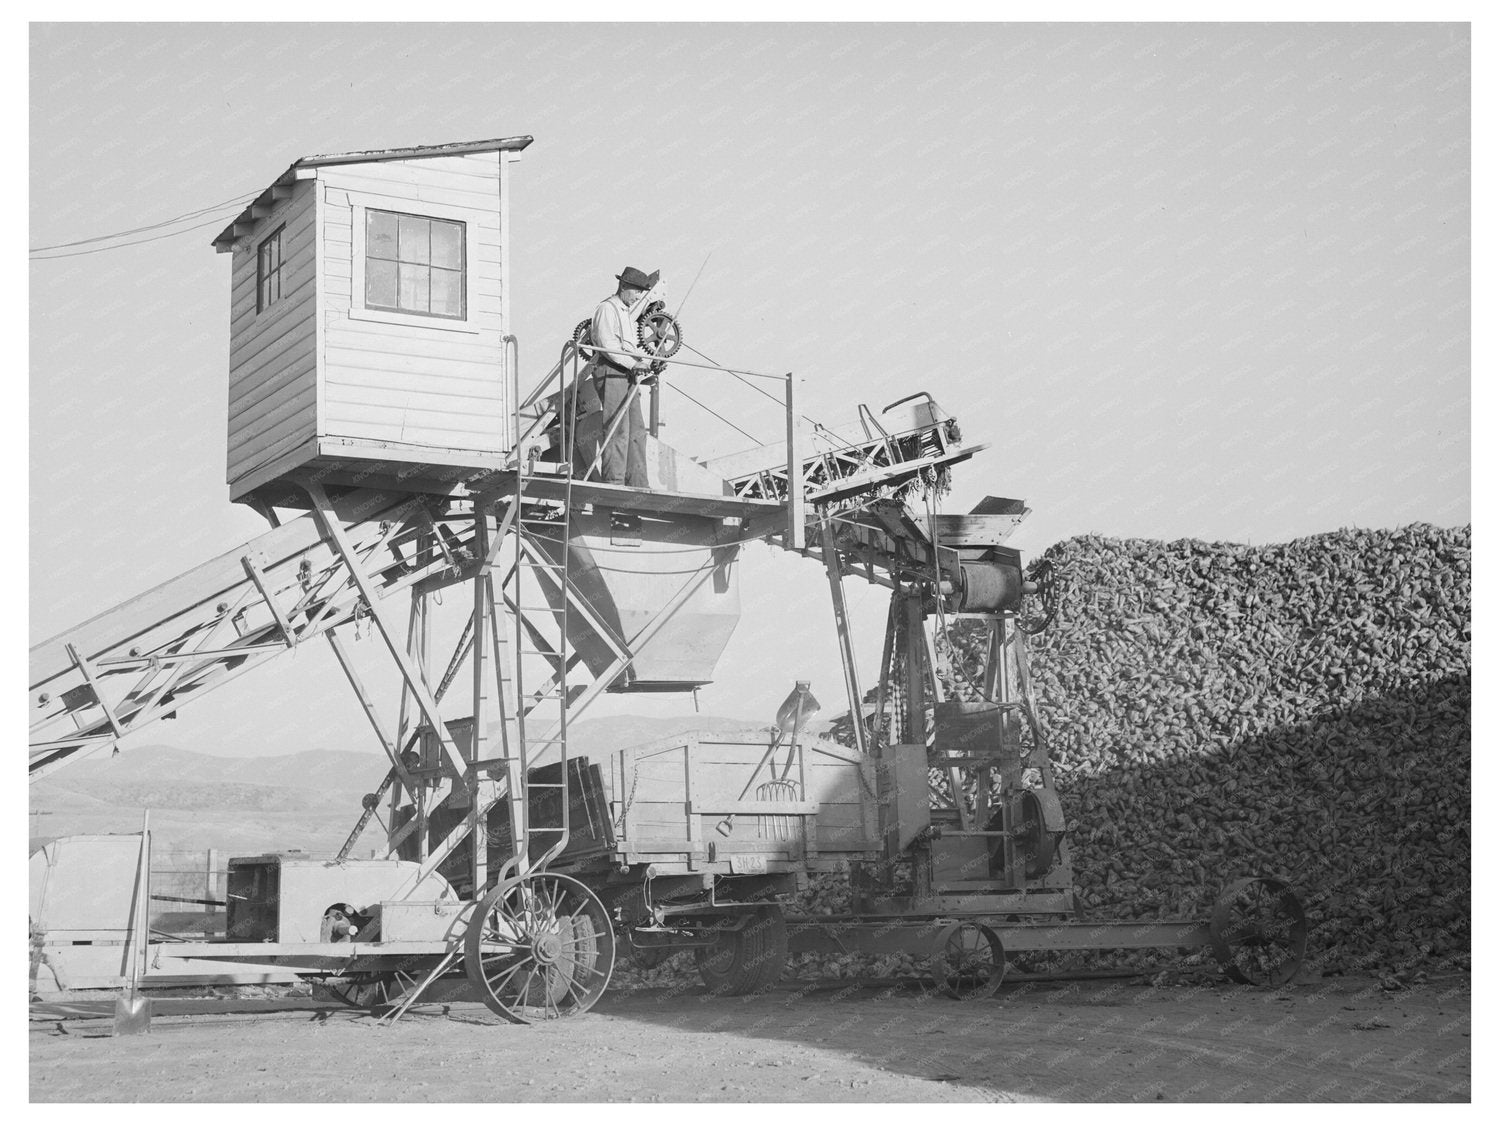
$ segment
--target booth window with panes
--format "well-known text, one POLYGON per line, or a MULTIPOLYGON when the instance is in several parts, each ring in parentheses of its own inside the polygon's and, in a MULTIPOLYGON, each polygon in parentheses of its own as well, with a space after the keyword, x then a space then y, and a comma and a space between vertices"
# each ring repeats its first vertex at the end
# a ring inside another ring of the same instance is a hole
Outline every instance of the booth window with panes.
POLYGON ((366 212, 365 263, 365 304, 367 308, 459 319, 465 316, 465 222, 368 208, 366 212))

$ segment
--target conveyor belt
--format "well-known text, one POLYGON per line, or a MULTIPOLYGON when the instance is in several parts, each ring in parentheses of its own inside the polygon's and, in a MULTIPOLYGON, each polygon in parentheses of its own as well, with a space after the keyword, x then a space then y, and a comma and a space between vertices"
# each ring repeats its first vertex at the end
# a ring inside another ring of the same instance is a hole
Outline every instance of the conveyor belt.
MULTIPOLYGON (((336 548, 311 514, 279 527, 30 649, 30 775, 37 777, 78 756, 109 748, 125 735, 200 698, 219 685, 290 648, 353 621, 363 600, 336 548)), ((357 489, 332 501, 380 599, 424 579, 463 568, 472 520, 448 522, 442 498, 357 489)))

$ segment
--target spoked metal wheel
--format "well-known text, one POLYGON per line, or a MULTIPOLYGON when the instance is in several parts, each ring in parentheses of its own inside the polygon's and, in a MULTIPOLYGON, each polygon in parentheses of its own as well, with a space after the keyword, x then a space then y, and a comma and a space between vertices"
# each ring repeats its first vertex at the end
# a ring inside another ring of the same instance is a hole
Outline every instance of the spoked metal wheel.
POLYGON ((359 973, 322 980, 318 986, 327 996, 354 1008, 366 1011, 377 1011, 398 1002, 403 994, 415 985, 420 976, 414 977, 407 972, 386 972, 359 973))
POLYGON ((486 1006, 509 1021, 528 1023, 577 1015, 588 1010, 604 992, 614 968, 615 947, 613 931, 607 913, 597 897, 578 880, 554 873, 538 873, 504 881, 475 907, 466 935, 465 964, 467 974, 486 1006))
POLYGON ((950 924, 938 935, 930 961, 931 978, 939 990, 950 997, 963 1000, 984 998, 994 995, 1003 980, 1007 968, 1003 945, 998 935, 989 927, 975 921, 963 921, 950 924))
POLYGON ((1307 926, 1300 902, 1285 884, 1272 877, 1243 878, 1228 885, 1217 899, 1210 920, 1209 934, 1212 951, 1228 976, 1237 983, 1276 986, 1288 983, 1300 969, 1306 950, 1307 926))

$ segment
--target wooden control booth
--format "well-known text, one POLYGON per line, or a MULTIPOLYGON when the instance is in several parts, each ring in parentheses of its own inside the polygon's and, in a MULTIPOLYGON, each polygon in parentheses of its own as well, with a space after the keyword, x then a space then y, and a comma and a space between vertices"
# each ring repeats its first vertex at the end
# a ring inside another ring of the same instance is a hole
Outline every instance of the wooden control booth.
POLYGON ((510 168, 533 138, 524 136, 454 144, 303 157, 286 169, 212 243, 219 252, 232 254, 227 478, 234 501, 253 500, 259 491, 297 469, 316 468, 331 485, 362 474, 454 482, 477 469, 499 468, 512 440, 503 340, 510 330, 510 168))

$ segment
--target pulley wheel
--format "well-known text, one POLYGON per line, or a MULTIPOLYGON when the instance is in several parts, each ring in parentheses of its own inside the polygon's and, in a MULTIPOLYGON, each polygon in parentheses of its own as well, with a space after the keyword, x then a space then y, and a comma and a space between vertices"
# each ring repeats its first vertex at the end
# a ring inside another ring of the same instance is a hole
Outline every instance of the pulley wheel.
POLYGON ((1049 560, 1040 560, 1034 564, 1031 576, 1026 580, 1035 587, 1035 592, 1027 595, 1023 602, 1024 614, 1017 617, 1016 627, 1028 635, 1036 635, 1045 630, 1053 621, 1059 608, 1060 596, 1056 566, 1049 560))
POLYGON ((990 927, 974 921, 962 921, 949 924, 937 937, 930 960, 931 977, 938 990, 955 999, 965 1000, 986 998, 994 995, 1002 982, 1007 968, 1003 945, 1000 938, 990 927))
POLYGON ((1306 950, 1307 930, 1304 912, 1298 899, 1283 882, 1269 877, 1250 877, 1232 882, 1222 891, 1214 905, 1209 924, 1210 947, 1228 977, 1239 983, 1276 987, 1290 982, 1301 967, 1306 950))
POLYGON ((465 938, 465 969, 484 1004, 497 1014, 515 1023, 530 1023, 582 1014, 603 994, 614 968, 615 946, 611 921, 599 900, 582 882, 546 871, 504 881, 475 906, 465 938))
POLYGON ((1058 835, 1047 830, 1041 801, 1032 790, 1022 792, 1020 803, 1020 825, 1015 841, 1019 857, 1023 862, 1026 879, 1034 880, 1044 878, 1056 865, 1058 835))

